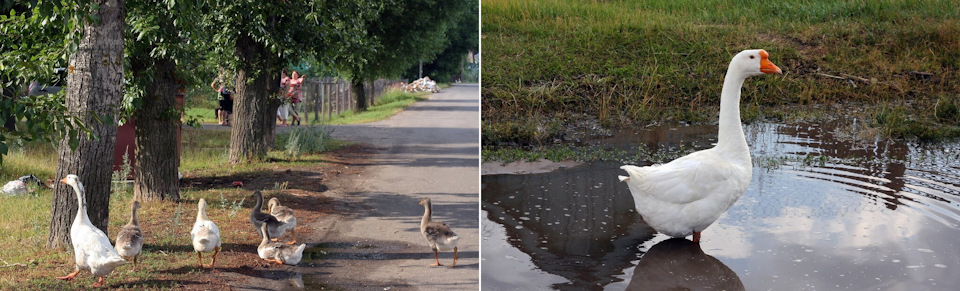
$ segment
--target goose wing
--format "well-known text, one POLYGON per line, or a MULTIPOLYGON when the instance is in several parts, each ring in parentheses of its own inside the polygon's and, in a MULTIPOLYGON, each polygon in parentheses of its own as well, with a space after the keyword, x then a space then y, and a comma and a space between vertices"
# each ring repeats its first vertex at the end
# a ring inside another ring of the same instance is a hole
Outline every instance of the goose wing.
POLYGON ((676 204, 685 204, 703 199, 721 189, 728 189, 738 182, 731 178, 737 170, 731 163, 709 151, 700 151, 683 157, 666 164, 646 167, 625 166, 621 167, 628 172, 629 178, 625 180, 634 194, 676 204))

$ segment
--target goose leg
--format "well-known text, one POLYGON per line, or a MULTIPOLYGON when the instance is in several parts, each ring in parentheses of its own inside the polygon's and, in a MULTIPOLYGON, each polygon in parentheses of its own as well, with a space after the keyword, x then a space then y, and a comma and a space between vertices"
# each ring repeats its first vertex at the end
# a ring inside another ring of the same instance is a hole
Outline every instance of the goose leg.
POLYGON ((297 240, 296 239, 296 232, 294 227, 292 230, 291 228, 292 237, 293 235, 293 240, 287 243, 287 244, 291 245, 295 244, 297 240))
POLYGON ((432 266, 442 266, 439 261, 438 258, 438 251, 435 247, 433 250, 433 251, 435 255, 435 264, 429 265, 432 266))
POLYGON ((215 250, 215 252, 212 257, 212 261, 209 266, 206 267, 211 268, 214 266, 216 259, 217 254, 220 252, 220 247, 216 247, 215 250))
POLYGON ((135 256, 134 256, 133 260, 134 264, 134 269, 135 271, 138 270, 138 261, 139 255, 135 256))
POLYGON ((201 267, 205 266, 204 265, 202 262, 202 253, 198 251, 197 253, 198 255, 198 260, 201 267))
POLYGON ((451 268, 455 266, 457 262, 458 256, 458 251, 457 247, 454 247, 454 258, 453 262, 449 267, 451 268))
POLYGON ((693 242, 698 243, 700 242, 701 232, 694 232, 693 235, 693 242))
POLYGON ((284 263, 283 261, 273 258, 269 259, 265 259, 269 262, 272 262, 277 264, 279 265, 283 265, 284 263))
POLYGON ((93 284, 92 287, 98 288, 104 285, 105 284, 105 280, 104 277, 98 277, 98 281, 93 284))
POLYGON ((81 270, 76 270, 76 271, 69 274, 65 276, 61 277, 56 277, 56 279, 69 281, 70 280, 74 279, 74 277, 78 275, 80 271, 81 270))

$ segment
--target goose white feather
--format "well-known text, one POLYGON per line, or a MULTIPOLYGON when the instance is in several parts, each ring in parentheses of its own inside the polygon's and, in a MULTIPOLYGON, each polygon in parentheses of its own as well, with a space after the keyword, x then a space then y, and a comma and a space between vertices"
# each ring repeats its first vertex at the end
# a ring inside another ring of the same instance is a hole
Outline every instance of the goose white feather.
POLYGON ((74 250, 76 267, 75 272, 63 277, 57 277, 62 280, 71 280, 82 270, 90 271, 95 276, 99 277, 97 282, 92 286, 99 287, 104 284, 104 276, 108 275, 116 268, 125 264, 125 260, 121 257, 111 244, 105 233, 92 224, 87 213, 87 206, 85 200, 85 190, 77 175, 69 174, 61 182, 72 186, 77 196, 78 202, 78 210, 70 231, 70 236, 74 250))
POLYGON ((752 162, 741 124, 739 109, 741 87, 746 78, 767 73, 782 73, 769 59, 765 50, 745 50, 734 56, 728 68, 722 91, 717 145, 713 148, 696 152, 665 164, 642 167, 627 165, 620 167, 629 174, 618 178, 626 183, 634 199, 636 209, 650 226, 659 232, 675 237, 683 237, 693 234, 695 243, 699 241, 700 233, 714 222, 740 198, 750 183, 752 172, 752 162))
POLYGON ((219 253, 221 246, 220 232, 216 224, 208 218, 205 211, 206 203, 205 199, 200 199, 198 203, 198 211, 196 221, 191 232, 192 243, 195 251, 198 253, 198 257, 201 266, 204 266, 202 262, 202 252, 214 252, 211 263, 204 267, 208 267, 212 268, 215 263, 217 254, 219 253))

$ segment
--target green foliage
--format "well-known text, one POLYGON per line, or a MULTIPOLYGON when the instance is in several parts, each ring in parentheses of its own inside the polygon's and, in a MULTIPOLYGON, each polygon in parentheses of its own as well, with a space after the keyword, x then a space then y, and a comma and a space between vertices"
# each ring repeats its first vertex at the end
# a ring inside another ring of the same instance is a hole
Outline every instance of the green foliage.
MULTIPOLYGON (((423 74, 441 82, 445 82, 449 81, 451 76, 460 74, 462 69, 467 69, 461 65, 471 65, 465 63, 466 53, 471 52, 479 52, 479 4, 476 0, 468 2, 466 9, 460 10, 461 14, 454 17, 451 27, 446 31, 448 45, 432 61, 428 59, 424 59, 423 70, 423 74)), ((419 64, 415 64, 404 71, 404 77, 413 80, 418 79, 419 68, 419 64)), ((476 81, 476 77, 469 80, 476 81)), ((467 81, 466 75, 463 81, 467 81)))
POLYGON ((77 29, 88 14, 87 1, 50 3, 41 1, 33 4, 20 3, 11 5, 9 13, 0 14, 0 96, 0 119, 16 124, 16 131, 9 128, 0 128, 0 164, 11 143, 25 142, 36 140, 43 142, 57 141, 67 139, 69 146, 77 147, 81 134, 87 134, 92 140, 88 129, 79 119, 71 118, 65 108, 63 90, 56 94, 37 96, 26 96, 29 83, 36 81, 40 84, 50 84, 59 83, 59 77, 54 68, 66 68, 67 56, 75 50, 82 33, 77 29))
POLYGON ((366 21, 363 34, 373 49, 356 50, 345 55, 334 56, 335 64, 339 71, 353 80, 373 80, 377 78, 395 78, 420 60, 429 61, 449 45, 448 33, 471 8, 477 6, 475 1, 408 0, 408 1, 385 2, 384 9, 377 17, 366 21), (365 60, 363 62, 343 61, 343 58, 353 58, 365 60))
POLYGON ((214 45, 209 48, 212 63, 236 69, 238 60, 234 56, 234 44, 238 36, 242 34, 248 35, 256 42, 264 45, 270 52, 281 56, 288 61, 299 64, 303 60, 313 58, 317 60, 328 60, 335 56, 339 62, 363 62, 354 52, 377 49, 364 38, 363 22, 374 18, 385 4, 381 1, 367 0, 363 1, 347 0, 324 1, 302 0, 276 1, 243 1, 215 0, 210 2, 201 21, 203 28, 213 33, 209 40, 214 45))

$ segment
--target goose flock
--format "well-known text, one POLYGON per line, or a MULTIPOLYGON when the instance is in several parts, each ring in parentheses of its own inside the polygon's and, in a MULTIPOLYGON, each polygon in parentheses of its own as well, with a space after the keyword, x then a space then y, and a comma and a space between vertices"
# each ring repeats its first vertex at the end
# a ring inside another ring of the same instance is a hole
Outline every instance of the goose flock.
MULTIPOLYGON (((75 257, 75 270, 71 274, 56 278, 62 280, 72 280, 82 271, 87 271, 98 278, 93 287, 105 286, 105 277, 129 261, 133 262, 134 270, 138 269, 145 242, 138 215, 141 204, 135 200, 131 203, 130 221, 120 229, 112 246, 106 234, 91 223, 87 211, 84 186, 77 175, 71 174, 60 180, 73 188, 78 200, 78 210, 70 231, 70 235, 75 257)), ((296 229, 297 220, 292 209, 280 204, 280 200, 274 196, 268 203, 268 212, 262 212, 263 196, 259 190, 250 195, 257 201, 251 210, 249 218, 252 225, 261 238, 257 250, 258 256, 265 261, 279 265, 297 265, 302 259, 306 244, 296 245, 296 229), (292 241, 284 242, 280 240, 288 232, 292 237, 292 241)), ((197 254, 198 264, 201 268, 213 268, 222 245, 221 233, 216 223, 210 219, 206 212, 207 202, 202 198, 198 200, 196 220, 190 233, 192 247, 197 254), (212 253, 209 264, 204 264, 203 253, 212 253)), ((430 266, 441 266, 438 257, 438 251, 454 251, 454 258, 449 267, 455 267, 458 258, 457 245, 459 238, 446 223, 432 220, 432 206, 430 198, 423 198, 419 203, 425 207, 420 227, 421 233, 434 253, 436 262, 430 266)))

